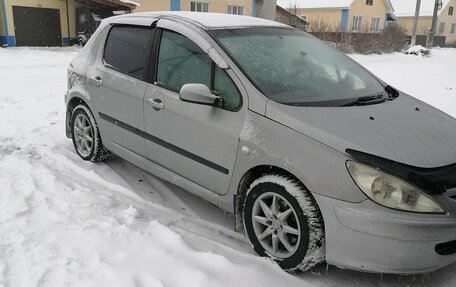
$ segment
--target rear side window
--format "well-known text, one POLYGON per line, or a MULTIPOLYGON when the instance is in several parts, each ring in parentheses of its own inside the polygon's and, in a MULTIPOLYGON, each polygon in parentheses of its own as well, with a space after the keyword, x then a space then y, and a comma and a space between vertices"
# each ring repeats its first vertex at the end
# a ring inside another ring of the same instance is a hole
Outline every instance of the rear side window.
POLYGON ((110 31, 105 47, 104 58, 105 64, 109 65, 112 68, 124 74, 131 76, 140 80, 143 80, 144 76, 148 46, 150 41, 151 30, 143 27, 121 26, 114 26, 110 31))

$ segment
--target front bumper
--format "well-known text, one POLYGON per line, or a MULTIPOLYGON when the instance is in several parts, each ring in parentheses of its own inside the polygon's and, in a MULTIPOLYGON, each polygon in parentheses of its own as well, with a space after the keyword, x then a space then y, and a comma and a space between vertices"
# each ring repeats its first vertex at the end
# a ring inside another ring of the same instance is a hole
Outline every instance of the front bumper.
MULTIPOLYGON (((327 263, 343 268, 371 272, 402 274, 423 273, 430 272, 456 262, 456 255, 453 242, 456 238, 456 218, 450 214, 439 215, 433 214, 420 214, 397 211, 383 207, 369 200, 358 203, 351 203, 315 194, 315 198, 320 207, 325 222, 326 242, 326 259, 327 263), (445 248, 447 255, 441 255, 436 252, 436 245, 446 243, 445 248)), ((456 206, 456 201, 445 208, 456 206)))

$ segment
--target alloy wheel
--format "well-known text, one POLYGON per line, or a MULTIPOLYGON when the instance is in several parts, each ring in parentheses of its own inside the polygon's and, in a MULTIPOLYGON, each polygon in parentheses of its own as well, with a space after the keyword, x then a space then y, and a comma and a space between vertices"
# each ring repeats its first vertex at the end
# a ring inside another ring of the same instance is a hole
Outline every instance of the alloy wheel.
POLYGON ((89 120, 84 114, 78 114, 75 119, 73 129, 74 127, 74 135, 76 146, 78 151, 82 157, 87 157, 91 154, 93 146, 93 129, 89 120))
POLYGON ((287 258, 293 255, 298 248, 301 240, 301 232, 298 217, 293 207, 285 198, 278 194, 273 192, 267 192, 260 195, 255 201, 253 207, 252 218, 253 228, 256 236, 259 242, 269 255, 278 258, 287 258))

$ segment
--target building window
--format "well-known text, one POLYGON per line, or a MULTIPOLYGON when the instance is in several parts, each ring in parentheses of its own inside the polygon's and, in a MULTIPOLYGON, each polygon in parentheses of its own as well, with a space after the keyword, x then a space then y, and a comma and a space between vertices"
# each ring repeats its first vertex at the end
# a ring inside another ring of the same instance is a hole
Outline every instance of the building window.
POLYGON ((233 5, 229 4, 228 7, 227 13, 229 14, 244 15, 244 7, 239 5, 233 5))
POLYGON ((372 6, 373 4, 373 0, 366 0, 366 5, 372 6))
POLYGON ((209 2, 191 1, 190 4, 190 10, 196 12, 209 12, 210 10, 210 4, 209 2))
POLYGON ((378 32, 380 29, 380 17, 372 17, 370 30, 372 31, 370 32, 378 32))
POLYGON ((444 34, 445 30, 446 23, 445 22, 441 22, 440 25, 439 30, 439 34, 444 34))
POLYGON ((354 15, 352 25, 352 29, 350 29, 354 32, 359 32, 361 31, 363 16, 355 16, 354 15))
POLYGON ((453 23, 451 27, 451 34, 454 35, 456 34, 456 23, 453 23))
POLYGON ((453 14, 454 7, 452 6, 450 6, 448 11, 448 15, 450 16, 454 15, 453 14))

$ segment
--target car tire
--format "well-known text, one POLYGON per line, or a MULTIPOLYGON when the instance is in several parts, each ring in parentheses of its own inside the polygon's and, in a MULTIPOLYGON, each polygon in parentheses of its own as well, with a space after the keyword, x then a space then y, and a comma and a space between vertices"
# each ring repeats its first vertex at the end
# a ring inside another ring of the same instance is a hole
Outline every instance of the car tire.
POLYGON ((103 146, 98 127, 92 113, 88 107, 83 104, 79 105, 73 110, 71 120, 71 134, 74 147, 79 156, 86 161, 99 162, 109 159, 113 154, 103 146))
POLYGON ((319 208, 311 194, 301 183, 294 179, 286 176, 273 174, 262 176, 251 183, 247 192, 244 205, 244 227, 255 251, 261 256, 273 259, 283 269, 289 272, 304 271, 309 270, 323 261, 325 257, 325 236, 323 219, 319 208))

